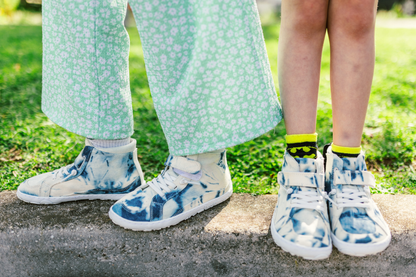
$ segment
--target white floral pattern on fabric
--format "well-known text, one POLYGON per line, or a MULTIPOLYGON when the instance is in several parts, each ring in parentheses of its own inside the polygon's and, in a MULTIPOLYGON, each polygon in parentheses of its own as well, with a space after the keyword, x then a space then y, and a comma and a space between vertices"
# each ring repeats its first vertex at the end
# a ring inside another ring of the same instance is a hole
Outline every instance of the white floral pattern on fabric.
POLYGON ((43 71, 42 110, 51 120, 70 131, 87 137, 99 139, 119 139, 129 137, 133 132, 133 122, 129 81, 128 61, 129 49, 129 38, 123 24, 127 2, 118 0, 114 1, 85 1, 45 0, 43 4, 43 71))
MULTIPOLYGON (((272 129, 282 118, 280 106, 275 92, 255 0, 230 1, 210 0, 203 1, 185 0, 135 0, 130 1, 141 36, 150 86, 155 107, 168 142, 170 153, 174 155, 183 155, 201 153, 238 144, 252 139, 272 129)), ((43 110, 54 122, 75 133, 97 139, 117 139, 130 136, 133 132, 133 123, 129 83, 128 64, 129 39, 123 23, 127 0, 81 1, 45 0, 43 8, 44 39, 43 110)))

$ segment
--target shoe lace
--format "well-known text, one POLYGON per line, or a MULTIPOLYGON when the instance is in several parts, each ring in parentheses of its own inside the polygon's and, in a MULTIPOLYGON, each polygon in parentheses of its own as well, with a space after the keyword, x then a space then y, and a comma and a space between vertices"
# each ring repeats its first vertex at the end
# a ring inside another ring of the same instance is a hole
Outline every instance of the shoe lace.
POLYGON ((365 191, 370 187, 374 187, 374 178, 372 174, 366 171, 360 173, 363 174, 367 174, 362 176, 362 181, 357 183, 355 182, 348 182, 348 181, 344 184, 337 184, 342 186, 341 190, 334 189, 331 190, 330 195, 337 195, 334 202, 330 197, 326 197, 330 202, 338 207, 348 207, 363 208, 367 208, 371 206, 369 195, 369 191, 365 191))
MULTIPOLYGON (((65 181, 71 177, 76 176, 78 173, 79 172, 75 169, 74 169, 70 172, 69 173, 69 169, 74 166, 74 163, 72 163, 55 171, 56 173, 53 178, 54 179, 56 179, 58 176, 63 177, 61 176, 67 175, 63 180, 65 181)), ((82 157, 83 160, 82 163, 85 161, 85 157, 82 157)))
POLYGON ((326 192, 323 192, 319 189, 313 189, 313 188, 306 190, 299 190, 295 193, 292 192, 294 192, 293 188, 285 188, 288 194, 291 194, 291 206, 293 207, 311 209, 319 210, 324 212, 326 209, 325 201, 323 201, 327 198, 326 192))
MULTIPOLYGON (((165 169, 161 171, 161 174, 160 174, 150 182, 147 182, 147 185, 153 189, 156 193, 162 197, 164 197, 166 193, 171 192, 172 190, 177 188, 177 186, 174 182, 176 178, 167 173, 167 166, 165 169)), ((183 179, 182 182, 183 184, 183 179)))
POLYGON ((66 175, 68 175, 63 179, 66 180, 72 176, 76 176, 78 173, 79 172, 75 169, 73 169, 70 173, 69 170, 72 166, 73 168, 73 164, 70 164, 68 165, 57 170, 56 169, 56 174, 55 174, 53 179, 56 179, 59 175, 60 177, 66 175))
POLYGON ((334 193, 332 194, 338 194, 338 196, 336 200, 336 202, 331 200, 331 202, 337 206, 338 207, 347 207, 368 208, 370 205, 370 201, 367 194, 363 191, 359 191, 357 187, 344 187, 341 192, 337 192, 333 188, 334 193))

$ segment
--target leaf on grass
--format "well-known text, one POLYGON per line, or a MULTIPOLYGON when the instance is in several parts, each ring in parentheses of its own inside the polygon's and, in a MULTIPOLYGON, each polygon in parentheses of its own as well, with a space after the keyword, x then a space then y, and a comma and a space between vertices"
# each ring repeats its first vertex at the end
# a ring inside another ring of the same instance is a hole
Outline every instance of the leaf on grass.
POLYGON ((7 162, 12 162, 21 161, 23 160, 22 156, 13 156, 8 159, 2 157, 1 159, 0 157, 0 161, 7 162))

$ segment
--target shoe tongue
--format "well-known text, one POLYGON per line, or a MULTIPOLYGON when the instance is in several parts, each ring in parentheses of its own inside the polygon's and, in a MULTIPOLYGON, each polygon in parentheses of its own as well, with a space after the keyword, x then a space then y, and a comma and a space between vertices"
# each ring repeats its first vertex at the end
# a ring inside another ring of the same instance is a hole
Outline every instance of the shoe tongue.
POLYGON ((342 158, 343 162, 343 170, 348 170, 353 171, 357 170, 357 158, 342 158))
POLYGON ((164 174, 167 174, 173 178, 177 178, 178 176, 179 175, 175 173, 173 168, 172 167, 168 167, 168 169, 164 171, 164 174))
MULTIPOLYGON (((343 171, 347 170, 349 171, 353 171, 360 170, 358 164, 358 158, 341 158, 343 162, 343 171)), ((344 186, 343 184, 343 188, 347 188, 355 190, 356 190, 360 187, 353 185, 349 185, 345 184, 344 186)))
POLYGON ((302 172, 316 172, 316 168, 315 161, 314 159, 304 158, 295 158, 299 165, 299 171, 302 172))
MULTIPOLYGON (((306 158, 295 158, 295 159, 298 163, 299 168, 299 172, 308 172, 315 173, 316 171, 316 163, 314 159, 306 158)), ((311 187, 298 187, 299 191, 316 191, 316 189, 311 187)))

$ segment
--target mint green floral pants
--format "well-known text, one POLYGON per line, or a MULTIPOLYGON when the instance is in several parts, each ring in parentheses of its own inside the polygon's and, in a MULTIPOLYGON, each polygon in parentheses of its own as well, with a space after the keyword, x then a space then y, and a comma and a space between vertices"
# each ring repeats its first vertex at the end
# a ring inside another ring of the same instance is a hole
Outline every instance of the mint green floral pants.
MULTIPOLYGON (((201 153, 242 143, 252 139, 274 128, 282 117, 281 111, 273 83, 255 0, 131 0, 130 4, 134 13, 143 47, 147 72, 154 105, 166 137, 172 155, 183 155, 201 153)), ((133 121, 128 68, 129 38, 123 23, 128 0, 43 0, 43 84, 42 109, 51 120, 68 130, 83 136, 96 139, 120 139, 133 135, 133 121)))

